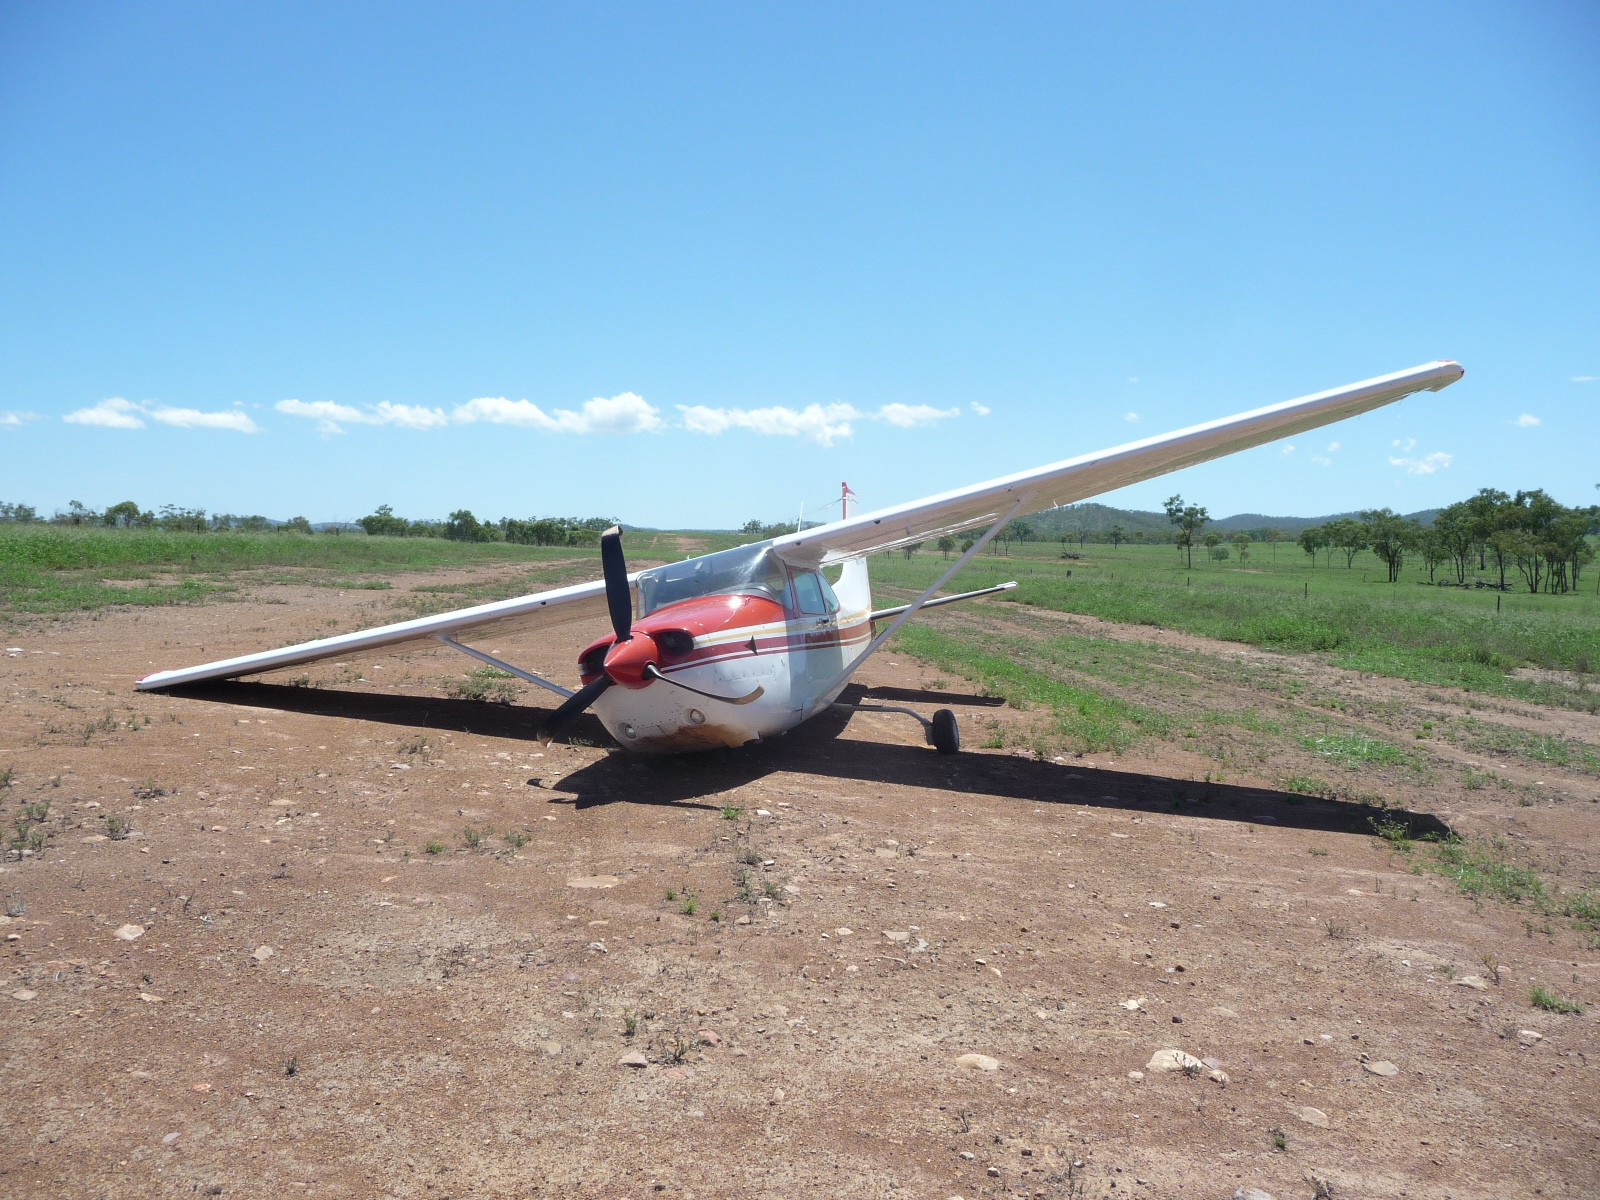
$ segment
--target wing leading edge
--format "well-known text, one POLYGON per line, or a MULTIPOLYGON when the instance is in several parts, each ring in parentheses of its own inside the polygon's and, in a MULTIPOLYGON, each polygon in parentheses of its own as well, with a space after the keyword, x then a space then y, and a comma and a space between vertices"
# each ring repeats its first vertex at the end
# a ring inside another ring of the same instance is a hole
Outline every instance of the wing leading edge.
POLYGON ((778 538, 773 545, 781 557, 797 565, 832 562, 993 522, 1020 499, 1026 499, 1019 516, 1083 499, 1366 412, 1420 391, 1438 391, 1462 377, 1464 368, 1452 361, 1435 362, 1259 409, 901 505, 886 508, 778 538))
MULTIPOLYGON (((606 615, 605 583, 601 580, 401 622, 192 667, 155 673, 138 681, 135 688, 145 692, 208 680, 236 677, 468 631, 518 632, 563 624, 572 621, 606 615)), ((631 586, 637 575, 628 578, 631 586)))

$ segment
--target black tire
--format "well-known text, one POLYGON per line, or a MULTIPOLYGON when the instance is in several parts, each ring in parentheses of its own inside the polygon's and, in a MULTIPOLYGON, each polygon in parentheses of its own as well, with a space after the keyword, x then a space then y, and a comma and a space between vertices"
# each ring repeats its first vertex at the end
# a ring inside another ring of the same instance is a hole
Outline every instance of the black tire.
POLYGON ((933 715, 929 736, 931 743, 941 755, 953 755, 960 751, 960 734, 955 714, 950 709, 939 709, 933 715))

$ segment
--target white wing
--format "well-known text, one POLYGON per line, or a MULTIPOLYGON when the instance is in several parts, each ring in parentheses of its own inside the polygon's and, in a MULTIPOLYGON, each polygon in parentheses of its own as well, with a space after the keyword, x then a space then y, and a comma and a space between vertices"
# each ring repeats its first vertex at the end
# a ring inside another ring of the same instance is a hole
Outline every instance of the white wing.
POLYGON ((942 494, 850 518, 778 538, 774 545, 782 557, 797 564, 831 562, 991 523, 1021 499, 1025 501, 1019 515, 1077 501, 1121 487, 1363 413, 1422 390, 1437 391, 1461 378, 1465 371, 1454 361, 1438 361, 1402 371, 942 494))
POLYGON ((574 621, 606 617, 604 582, 596 581, 505 600, 182 669, 157 672, 138 681, 137 690, 147 691, 207 680, 241 676, 468 631, 500 633, 522 632, 552 627, 574 621))

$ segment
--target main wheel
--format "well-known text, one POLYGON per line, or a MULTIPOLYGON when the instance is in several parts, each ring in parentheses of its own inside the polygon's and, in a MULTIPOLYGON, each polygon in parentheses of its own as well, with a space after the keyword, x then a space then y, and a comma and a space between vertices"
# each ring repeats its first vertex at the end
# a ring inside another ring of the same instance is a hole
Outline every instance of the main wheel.
POLYGON ((950 755, 958 753, 960 749, 960 734, 955 714, 950 709, 939 709, 933 714, 930 733, 930 740, 938 752, 943 755, 950 755))

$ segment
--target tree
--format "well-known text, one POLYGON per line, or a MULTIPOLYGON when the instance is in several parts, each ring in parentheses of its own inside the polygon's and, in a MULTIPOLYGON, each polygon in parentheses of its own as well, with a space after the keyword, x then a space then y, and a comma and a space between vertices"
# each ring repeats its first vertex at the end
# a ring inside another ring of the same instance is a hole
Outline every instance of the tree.
POLYGON ((1387 565, 1388 581, 1392 584, 1397 582, 1406 550, 1415 544, 1421 526, 1414 522, 1409 522, 1387 508, 1364 511, 1360 514, 1370 548, 1387 565))
POLYGON ((1432 527, 1439 546, 1449 558, 1455 571, 1457 585, 1464 585, 1475 546, 1471 508, 1469 502, 1463 501, 1448 506, 1436 514, 1432 527))
POLYGON ((1251 541, 1249 535, 1241 531, 1237 533, 1230 539, 1241 562, 1247 561, 1249 557, 1249 548, 1251 541))
POLYGON ((1261 539, 1271 545, 1273 560, 1276 560, 1276 545, 1283 541, 1288 540, 1287 535, 1280 529, 1273 527, 1263 531, 1261 539))
POLYGON ((939 538, 937 542, 937 547, 941 552, 945 560, 947 560, 951 551, 955 549, 957 544, 956 539, 952 536, 947 534, 939 538))
POLYGON ((360 518, 357 522, 369 536, 406 536, 409 523, 405 518, 395 517, 391 506, 384 504, 378 506, 373 514, 360 518))
POLYGON ((489 532, 491 527, 481 524, 470 510, 463 509, 450 513, 444 528, 444 535, 448 540, 467 542, 485 542, 491 540, 489 532))
POLYGON ((1353 558, 1360 552, 1368 548, 1368 540, 1366 528, 1359 522, 1348 518, 1339 518, 1325 527, 1327 538, 1326 545, 1345 553, 1347 561, 1347 569, 1353 568, 1353 558))
POLYGON ((1434 583, 1436 567, 1451 559, 1451 554, 1440 531, 1434 527, 1422 528, 1417 535, 1416 545, 1427 569, 1430 583, 1434 583))
POLYGON ((102 519, 107 526, 118 527, 130 527, 137 523, 141 515, 141 511, 136 503, 129 501, 124 501, 106 508, 102 519))
POLYGON ((914 553, 920 549, 923 543, 919 542, 915 542, 904 545, 905 556, 909 562, 914 553))
POLYGON ((1311 556, 1313 569, 1317 552, 1328 546, 1328 535, 1323 526, 1306 526, 1295 540, 1305 553, 1311 556))
POLYGON ((309 535, 314 532, 308 519, 303 516, 295 516, 288 521, 280 528, 309 535))
POLYGON ((1164 507, 1170 523, 1178 528, 1177 543, 1186 553, 1187 566, 1192 569, 1192 550, 1198 532, 1209 520, 1208 512, 1203 506, 1185 505, 1181 495, 1175 494, 1166 501, 1164 507))
POLYGON ((1121 524, 1113 525, 1109 533, 1109 537, 1114 547, 1118 549, 1125 539, 1125 534, 1121 524))

